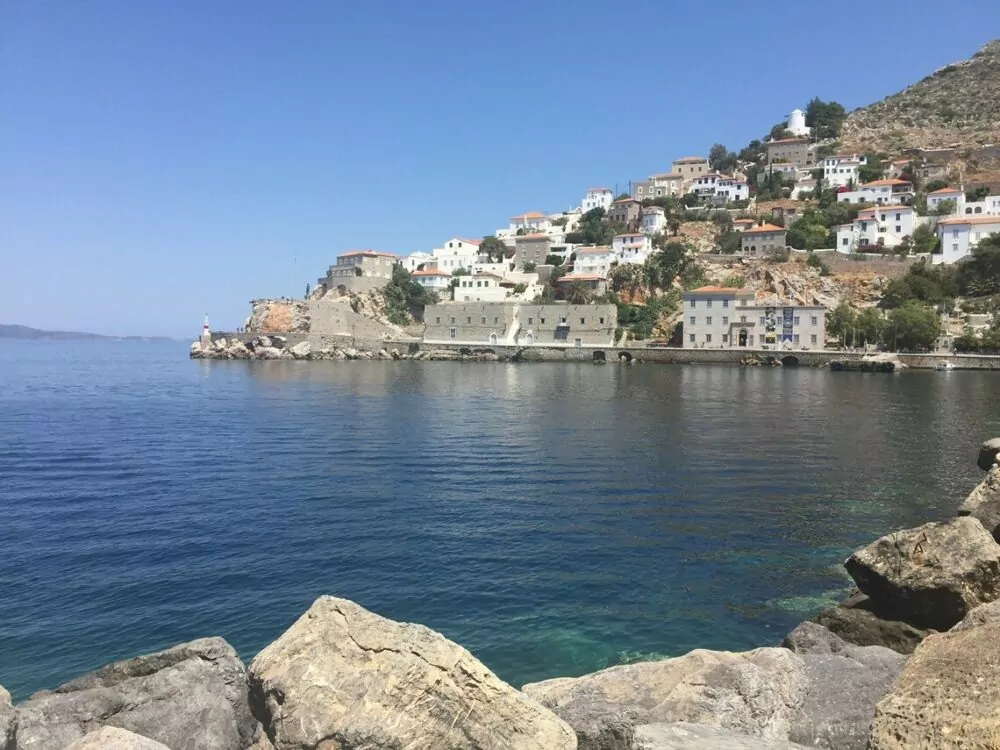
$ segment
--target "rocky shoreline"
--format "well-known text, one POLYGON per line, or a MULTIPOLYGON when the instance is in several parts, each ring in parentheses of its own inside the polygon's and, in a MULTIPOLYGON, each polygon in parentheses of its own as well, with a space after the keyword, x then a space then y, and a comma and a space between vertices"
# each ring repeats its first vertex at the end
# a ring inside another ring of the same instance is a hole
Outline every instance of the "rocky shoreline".
POLYGON ((190 359, 241 360, 358 360, 501 361, 502 357, 490 350, 471 348, 465 353, 461 351, 426 349, 422 348, 417 352, 402 351, 396 346, 389 348, 380 345, 360 344, 347 346, 323 345, 314 345, 308 340, 289 345, 287 336, 277 335, 258 335, 245 342, 237 339, 216 338, 207 346, 198 341, 192 342, 190 350, 190 359))
POLYGON ((843 603, 797 626, 780 645, 740 653, 696 650, 680 657, 613 667, 580 677, 550 679, 516 689, 502 681, 465 649, 424 626, 387 620, 348 600, 324 596, 246 666, 222 638, 206 638, 112 664, 15 705, 0 687, 0 750, 414 750, 425 748, 488 750, 787 750, 816 747, 832 750, 1000 748, 1000 438, 983 443, 977 463, 988 475, 960 506, 954 518, 888 534, 852 554, 844 565, 859 589, 843 603))

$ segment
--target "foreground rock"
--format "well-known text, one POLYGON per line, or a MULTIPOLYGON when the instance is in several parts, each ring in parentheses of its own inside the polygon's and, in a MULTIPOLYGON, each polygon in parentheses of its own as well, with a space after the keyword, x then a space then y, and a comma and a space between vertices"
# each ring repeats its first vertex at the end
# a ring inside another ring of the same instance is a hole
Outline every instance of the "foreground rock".
POLYGON ((1000 542, 1000 465, 995 465, 989 472, 986 477, 970 494, 962 504, 958 511, 958 516, 970 516, 977 519, 993 537, 995 541, 1000 542))
POLYGON ((0 750, 15 750, 16 713, 12 705, 10 694, 0 685, 0 750))
POLYGON ((67 750, 172 750, 164 745, 158 742, 122 729, 111 727, 105 727, 88 734, 70 745, 67 750))
POLYGON ((670 724, 660 724, 644 725, 636 728, 634 746, 635 750, 805 750, 805 746, 780 740, 764 739, 734 733, 711 726, 681 722, 670 724))
POLYGON ((883 617, 876 611, 877 607, 870 598, 862 594, 849 598, 839 606, 825 610, 815 616, 814 621, 850 644, 861 646, 882 646, 902 654, 911 654, 919 644, 931 631, 916 628, 909 624, 899 620, 883 617))
POLYGON ((870 738, 870 750, 959 750, 995 750, 1000 738, 1000 665, 1000 621, 994 620, 985 624, 930 636, 918 647, 899 679, 896 687, 878 706, 870 738))
POLYGON ((989 472, 997 461, 1000 454, 1000 438, 994 438, 986 441, 981 445, 977 459, 977 464, 980 469, 989 472))
POLYGON ((252 662, 249 673, 252 706, 276 750, 400 748, 472 749, 500 748, 542 750, 574 749, 578 744, 571 728, 537 703, 498 679, 466 650, 424 626, 392 622, 346 600, 323 596, 276 641, 264 649, 252 662))
POLYGON ((115 663, 65 684, 53 692, 38 693, 17 707, 17 750, 62 750, 89 733, 104 726, 119 727, 159 742, 174 750, 241 750, 253 743, 259 728, 248 708, 245 668, 232 647, 221 638, 207 638, 180 645, 164 651, 115 663))
MULTIPOLYGON (((713 726, 725 733, 750 736, 775 743, 776 748, 790 742, 833 750, 863 750, 877 702, 886 694, 903 667, 906 658, 885 648, 852 646, 817 625, 811 624, 789 637, 801 646, 808 643, 808 652, 796 653, 784 648, 765 648, 743 653, 714 652, 698 650, 677 658, 615 667, 584 677, 551 680, 524 686, 524 692, 551 708, 577 731, 581 750, 625 750, 651 743, 647 726, 686 722, 713 726)), ((712 747, 705 738, 697 737, 677 747, 712 747)))
POLYGON ((969 516, 933 523, 887 535, 853 554, 844 565, 861 590, 897 618, 918 627, 946 630, 956 624, 973 608, 997 598, 1000 581, 1000 547, 979 521, 969 516))

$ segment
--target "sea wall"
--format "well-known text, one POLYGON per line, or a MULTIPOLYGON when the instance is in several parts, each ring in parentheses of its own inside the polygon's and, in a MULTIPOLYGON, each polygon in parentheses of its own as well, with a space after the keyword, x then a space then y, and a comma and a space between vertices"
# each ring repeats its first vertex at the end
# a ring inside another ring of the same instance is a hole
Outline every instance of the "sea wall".
POLYGON ((995 748, 1000 722, 1000 438, 984 442, 976 460, 987 476, 949 519, 891 533, 854 552, 844 564, 860 591, 841 604, 799 625, 778 644, 740 653, 696 650, 677 657, 617 666, 578 677, 561 677, 516 688, 503 682, 467 650, 427 627, 388 620, 349 600, 324 595, 246 666, 223 638, 205 638, 112 664, 14 705, 0 687, 0 750, 289 750, 403 748, 449 750, 697 750, 735 748, 766 750, 908 750, 914 748, 995 748))

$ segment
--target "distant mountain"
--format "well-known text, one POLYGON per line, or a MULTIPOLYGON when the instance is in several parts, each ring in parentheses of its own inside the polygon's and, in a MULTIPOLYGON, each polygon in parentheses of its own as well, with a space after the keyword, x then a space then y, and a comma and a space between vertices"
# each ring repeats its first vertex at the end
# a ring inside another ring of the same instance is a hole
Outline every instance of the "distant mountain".
POLYGON ((899 153, 908 148, 944 148, 958 145, 967 147, 1000 143, 1000 39, 987 44, 970 59, 948 65, 899 92, 871 105, 851 112, 844 125, 840 140, 845 150, 874 148, 892 153, 899 153))
POLYGON ((148 337, 134 336, 116 337, 83 332, 63 331, 48 331, 20 325, 10 325, 0 324, 0 339, 39 340, 59 340, 63 341, 80 340, 132 340, 155 341, 170 341, 169 337, 148 337))

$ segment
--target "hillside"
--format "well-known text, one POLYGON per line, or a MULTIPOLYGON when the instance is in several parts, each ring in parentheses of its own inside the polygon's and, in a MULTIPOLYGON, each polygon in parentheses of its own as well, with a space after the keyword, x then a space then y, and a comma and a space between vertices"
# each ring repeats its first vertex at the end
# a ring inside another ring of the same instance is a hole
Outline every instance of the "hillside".
POLYGON ((83 332, 65 331, 51 331, 33 328, 21 325, 0 324, 0 339, 35 340, 59 340, 63 341, 82 340, 123 340, 166 341, 171 339, 164 337, 141 337, 137 336, 117 337, 83 332))
POLYGON ((1000 143, 1000 39, 987 44, 970 59, 948 65, 903 90, 881 101, 850 113, 844 125, 841 140, 844 151, 873 149, 890 153, 898 153, 907 148, 941 148, 955 145, 970 146, 1000 143))

